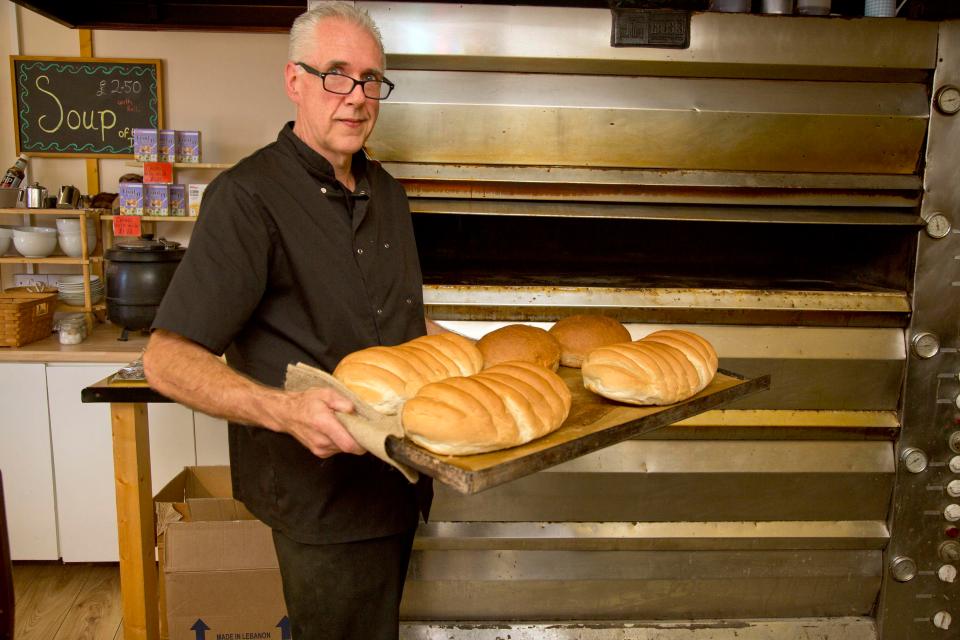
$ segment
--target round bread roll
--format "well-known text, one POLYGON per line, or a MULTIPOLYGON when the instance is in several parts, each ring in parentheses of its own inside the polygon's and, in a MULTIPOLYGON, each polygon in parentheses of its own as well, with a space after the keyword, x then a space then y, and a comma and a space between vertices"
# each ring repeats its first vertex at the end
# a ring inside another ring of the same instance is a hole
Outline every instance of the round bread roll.
POLYGON ((484 368, 507 362, 527 362, 539 365, 556 372, 559 366, 561 348, 555 337, 543 329, 523 324, 511 324, 490 332, 479 339, 476 345, 483 357, 484 368))
POLYGON ((563 366, 580 368, 586 355, 595 348, 618 343, 629 342, 631 338, 629 331, 616 319, 597 314, 584 314, 565 317, 558 321, 550 328, 549 333, 557 339, 561 348, 560 362, 563 366))
POLYGON ((418 445, 441 455, 466 455, 487 452, 520 445, 556 430, 567 419, 572 403, 572 394, 559 375, 542 366, 524 362, 510 362, 493 366, 469 377, 453 377, 423 386, 405 405, 402 412, 402 422, 406 437, 418 445))

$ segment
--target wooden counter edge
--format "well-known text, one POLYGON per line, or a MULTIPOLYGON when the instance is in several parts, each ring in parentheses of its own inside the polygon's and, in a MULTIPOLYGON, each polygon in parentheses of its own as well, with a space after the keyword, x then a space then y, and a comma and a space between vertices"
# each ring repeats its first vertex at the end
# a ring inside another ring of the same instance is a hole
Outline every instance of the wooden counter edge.
POLYGON ((131 331, 128 341, 118 341, 122 329, 112 324, 97 324, 89 337, 78 345, 61 345, 55 332, 49 337, 18 348, 0 347, 0 362, 21 363, 120 363, 125 364, 138 358, 147 344, 147 336, 131 331))

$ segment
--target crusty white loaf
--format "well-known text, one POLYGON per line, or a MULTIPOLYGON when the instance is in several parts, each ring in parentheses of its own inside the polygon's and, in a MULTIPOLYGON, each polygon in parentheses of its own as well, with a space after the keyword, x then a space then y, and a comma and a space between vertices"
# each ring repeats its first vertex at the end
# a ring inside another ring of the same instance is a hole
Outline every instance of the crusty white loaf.
POLYGON ((718 363, 717 354, 708 341, 693 333, 679 330, 666 330, 656 332, 638 341, 605 346, 591 351, 583 363, 582 372, 585 388, 610 399, 637 405, 662 405, 675 403, 693 396, 707 386, 715 375, 718 363))
POLYGON ((548 331, 559 341, 561 349, 560 363, 565 367, 581 368, 584 357, 592 350, 601 346, 631 341, 630 332, 617 319, 597 314, 580 314, 565 317, 556 322, 548 331))
POLYGON ((482 356, 474 344, 464 337, 451 333, 443 333, 435 335, 426 336, 392 347, 378 346, 356 351, 343 358, 332 374, 366 402, 383 414, 397 414, 404 403, 426 384, 454 376, 465 376, 478 372, 482 367, 482 356))
POLYGON ((559 368, 561 348, 558 340, 548 332, 537 327, 521 324, 510 324, 488 333, 481 337, 476 344, 484 359, 484 367, 490 367, 504 362, 521 361, 534 363, 555 371, 559 368))
POLYGON ((486 452, 520 445, 547 434, 560 427, 569 414, 572 398, 570 391, 557 374, 542 366, 524 362, 511 362, 493 366, 469 377, 455 377, 423 386, 403 407, 402 422, 406 437, 420 446, 441 455, 465 455, 486 452))

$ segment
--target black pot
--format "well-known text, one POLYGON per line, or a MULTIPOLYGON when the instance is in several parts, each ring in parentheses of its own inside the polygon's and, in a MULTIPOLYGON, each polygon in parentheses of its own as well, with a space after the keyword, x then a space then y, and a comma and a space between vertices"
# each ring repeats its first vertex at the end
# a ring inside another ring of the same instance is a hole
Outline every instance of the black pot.
POLYGON ((141 239, 117 244, 104 253, 108 262, 106 270, 106 292, 107 314, 110 321, 126 330, 146 330, 151 326, 162 298, 186 250, 175 242, 147 240, 141 239))

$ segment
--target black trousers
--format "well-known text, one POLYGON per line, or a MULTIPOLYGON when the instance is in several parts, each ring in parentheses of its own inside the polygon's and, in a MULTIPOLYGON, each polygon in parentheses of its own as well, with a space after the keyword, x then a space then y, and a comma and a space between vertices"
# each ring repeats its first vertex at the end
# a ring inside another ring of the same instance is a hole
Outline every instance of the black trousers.
POLYGON ((284 593, 293 640, 397 640, 399 632, 399 607, 411 551, 415 530, 387 537, 338 544, 314 545, 297 543, 275 529, 273 537, 278 557, 284 593))

